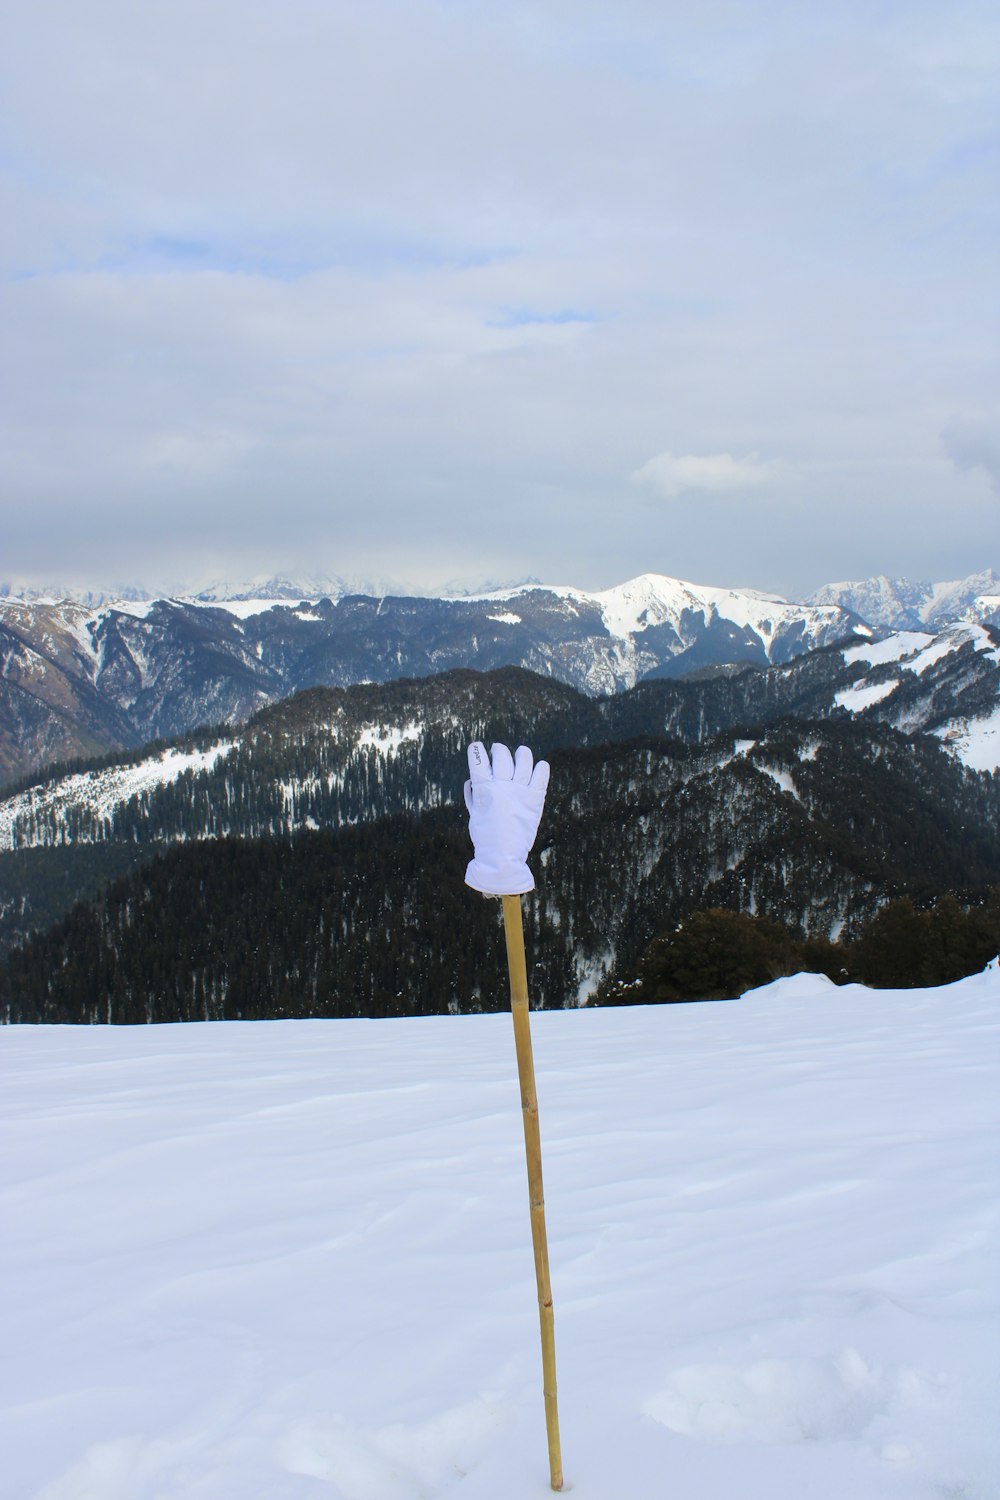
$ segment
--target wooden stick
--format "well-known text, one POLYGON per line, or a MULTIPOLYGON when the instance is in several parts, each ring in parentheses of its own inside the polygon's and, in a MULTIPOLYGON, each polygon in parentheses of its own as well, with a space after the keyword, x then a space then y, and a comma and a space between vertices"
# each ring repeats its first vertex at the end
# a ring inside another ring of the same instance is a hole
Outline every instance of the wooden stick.
POLYGON ((522 1105, 532 1233, 541 1336, 544 1398, 551 1486, 556 1492, 564 1488, 558 1418, 553 1309, 545 1222, 541 1149, 530 1029, 526 966, 520 895, 503 895, 502 900, 510 984, 512 1013, 522 1105))

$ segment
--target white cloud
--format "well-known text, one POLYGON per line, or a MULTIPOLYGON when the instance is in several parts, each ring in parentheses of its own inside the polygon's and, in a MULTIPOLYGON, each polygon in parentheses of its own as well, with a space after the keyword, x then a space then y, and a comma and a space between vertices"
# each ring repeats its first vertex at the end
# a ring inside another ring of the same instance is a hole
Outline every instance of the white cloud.
POLYGON ((150 553, 181 571, 270 571, 293 539, 331 572, 391 574, 432 585, 441 577, 534 574, 600 588, 652 567, 703 580, 749 578, 785 593, 883 571, 959 577, 992 562, 993 497, 955 465, 989 467, 986 436, 959 430, 945 462, 937 437, 949 414, 985 407, 994 336, 981 310, 995 301, 995 5, 965 0, 958 6, 762 1, 750 20, 739 0, 522 3, 285 0, 283 6, 217 1, 38 0, 13 9, 0 58, 7 152, 0 152, 0 440, 5 568, 50 577, 72 566, 144 576, 150 553), (723 528, 705 507, 647 503, 650 495, 751 493, 763 485, 782 550, 748 505, 731 505, 723 528))
POLYGON ((991 417, 984 415, 972 415, 955 418, 942 432, 942 442, 948 456, 960 469, 969 470, 980 468, 988 475, 994 488, 1000 493, 1000 413, 991 417))
POLYGON ((783 470, 778 462, 761 460, 755 453, 738 458, 728 453, 701 455, 676 455, 666 451, 650 459, 631 475, 632 482, 650 486, 671 499, 688 492, 724 492, 754 488, 776 479, 783 470))
POLYGON ((222 431, 182 431, 161 433, 151 436, 139 461, 151 469, 193 477, 212 476, 224 473, 251 451, 253 444, 245 434, 222 431))

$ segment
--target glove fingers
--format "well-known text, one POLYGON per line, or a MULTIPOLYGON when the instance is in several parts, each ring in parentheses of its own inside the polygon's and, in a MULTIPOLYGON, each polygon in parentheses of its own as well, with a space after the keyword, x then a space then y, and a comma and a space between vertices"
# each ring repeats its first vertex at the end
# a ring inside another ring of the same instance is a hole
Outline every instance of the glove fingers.
POLYGON ((464 784, 464 798, 467 810, 471 816, 473 811, 473 803, 472 784, 471 780, 467 780, 464 784))
POLYGON ((514 774, 514 763, 509 749, 505 744, 495 743, 492 747, 492 757, 493 779, 499 781, 512 781, 514 774))
POLYGON ((530 783, 532 770, 533 760, 532 752, 529 747, 522 745, 517 748, 514 758, 513 779, 515 783, 526 785, 530 783))
POLYGON ((492 776, 489 757, 482 742, 477 741, 468 746, 468 759, 471 781, 476 782, 491 780, 492 776))
POLYGON ((549 763, 543 760, 536 764, 529 783, 532 789, 543 795, 548 785, 550 773, 549 763))

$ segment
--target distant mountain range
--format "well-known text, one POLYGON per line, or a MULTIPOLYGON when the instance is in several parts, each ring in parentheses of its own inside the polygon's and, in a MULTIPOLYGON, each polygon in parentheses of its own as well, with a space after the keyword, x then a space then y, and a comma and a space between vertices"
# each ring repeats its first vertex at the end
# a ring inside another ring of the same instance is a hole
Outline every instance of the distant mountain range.
POLYGON ((828 584, 808 597, 807 603, 837 605, 859 615, 875 628, 889 630, 917 630, 927 627, 940 627, 957 620, 1000 623, 1000 576, 991 568, 962 580, 935 583, 910 581, 880 576, 861 581, 828 584))
MULTIPOLYGON (((0 599, 36 603, 72 603, 95 607, 120 602, 146 602, 168 598, 203 604, 243 603, 249 601, 317 601, 325 596, 335 601, 351 594, 372 597, 466 599, 487 596, 501 599, 528 588, 550 588, 534 577, 515 582, 483 581, 472 587, 456 582, 434 592, 392 579, 326 574, 261 574, 242 580, 217 579, 208 584, 155 591, 137 583, 95 588, 56 584, 42 585, 21 580, 0 580, 0 599)), ((800 601, 805 604, 836 605, 857 614, 878 629, 911 629, 964 618, 981 620, 1000 609, 1000 575, 990 568, 962 579, 945 582, 913 581, 881 575, 862 580, 826 584, 800 601)), ((774 599, 782 597, 746 588, 724 591, 774 599)), ((554 588, 553 593, 584 592, 554 588)))
POLYGON ((198 586, 151 590, 138 583, 92 587, 54 583, 43 584, 14 579, 0 581, 0 599, 47 604, 72 603, 88 606, 96 606, 126 602, 148 602, 162 598, 177 598, 205 603, 254 599, 299 601, 303 599, 327 596, 336 599, 347 593, 360 593, 411 592, 384 580, 351 580, 340 575, 318 574, 298 574, 294 578, 282 575, 260 574, 252 578, 236 582, 219 579, 198 586))
POLYGON ((208 723, 241 724, 260 708, 304 688, 425 677, 454 668, 524 667, 596 695, 622 692, 641 682, 776 666, 845 639, 869 640, 889 628, 938 629, 950 621, 1000 622, 1000 579, 990 570, 958 583, 929 585, 884 579, 830 586, 809 601, 795 604, 767 593, 702 586, 650 573, 602 593, 529 583, 477 595, 441 598, 343 592, 343 580, 327 577, 254 579, 242 584, 220 583, 192 597, 150 599, 134 588, 109 599, 96 592, 68 598, 12 585, 0 586, 0 780, 9 782, 46 764, 136 746, 208 723))

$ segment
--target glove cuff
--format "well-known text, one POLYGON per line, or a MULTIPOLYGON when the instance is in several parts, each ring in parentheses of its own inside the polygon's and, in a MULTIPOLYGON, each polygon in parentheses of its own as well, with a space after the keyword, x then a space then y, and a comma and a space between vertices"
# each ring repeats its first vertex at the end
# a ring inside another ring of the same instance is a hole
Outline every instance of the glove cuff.
POLYGON ((524 894, 534 889, 534 879, 526 862, 511 861, 495 864, 489 864, 475 858, 468 865, 465 876, 465 883, 484 894, 497 896, 524 894))

